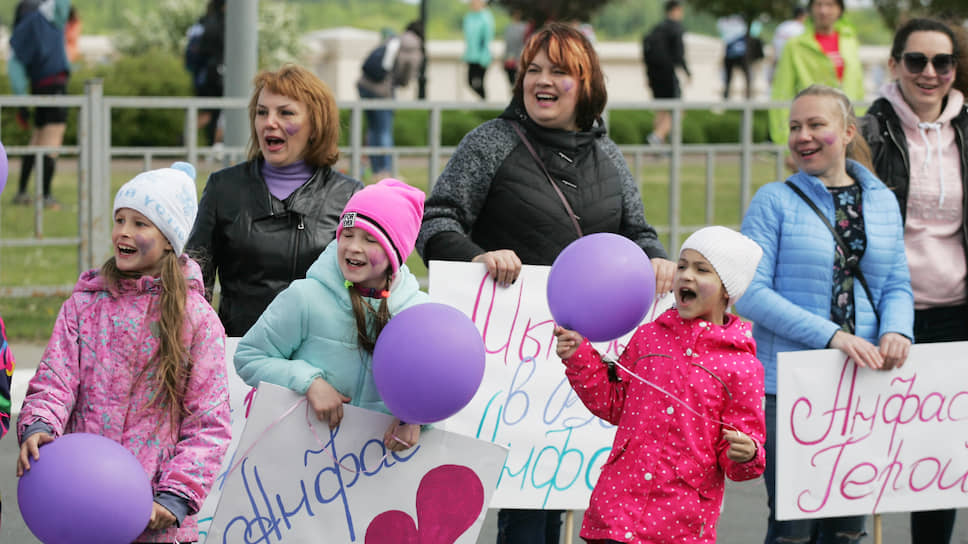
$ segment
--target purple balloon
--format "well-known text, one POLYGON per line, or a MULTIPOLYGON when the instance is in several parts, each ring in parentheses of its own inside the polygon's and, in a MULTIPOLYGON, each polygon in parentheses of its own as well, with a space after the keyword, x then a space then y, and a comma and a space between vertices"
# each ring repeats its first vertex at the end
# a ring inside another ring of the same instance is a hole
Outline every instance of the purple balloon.
POLYGON ((373 354, 373 373, 376 387, 389 411, 403 422, 414 424, 428 424, 446 419, 460 410, 471 400, 481 384, 485 366, 485 348, 480 334, 473 322, 462 312, 446 304, 425 303, 405 309, 391 318, 378 337, 373 354))
POLYGON ((567 246, 558 256, 552 265, 547 284, 548 305, 555 322, 562 327, 576 331, 593 342, 608 341, 622 336, 635 328, 641 323, 652 304, 655 293, 655 277, 650 259, 640 247, 626 237, 610 233, 596 233, 578 239, 567 246))
POLYGON ((39 460, 31 460, 31 469, 21 477, 18 486, 18 501, 22 517, 33 534, 45 544, 129 544, 146 529, 151 516, 153 499, 151 485, 143 467, 133 454, 116 442, 103 436, 86 433, 74 433, 65 435, 40 448, 39 460))
POLYGON ((0 143, 0 192, 1 194, 7 182, 8 172, 8 158, 4 147, 1 141, 0 143))

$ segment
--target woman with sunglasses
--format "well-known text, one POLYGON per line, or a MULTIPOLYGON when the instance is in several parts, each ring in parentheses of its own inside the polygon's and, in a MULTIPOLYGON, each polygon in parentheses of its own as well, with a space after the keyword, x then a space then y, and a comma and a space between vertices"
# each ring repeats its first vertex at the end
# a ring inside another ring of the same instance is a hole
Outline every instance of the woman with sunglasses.
MULTIPOLYGON (((968 340, 968 229, 966 225, 968 186, 968 148, 965 138, 968 133, 968 112, 962 92, 952 86, 968 55, 950 27, 937 20, 918 18, 909 21, 899 28, 894 37, 888 66, 894 79, 881 89, 881 97, 874 102, 861 122, 862 134, 871 148, 875 172, 896 195, 904 221, 904 238, 915 304, 914 333, 916 343, 924 343, 968 340)), ((911 512, 912 543, 947 543, 951 540, 956 510, 911 512)))

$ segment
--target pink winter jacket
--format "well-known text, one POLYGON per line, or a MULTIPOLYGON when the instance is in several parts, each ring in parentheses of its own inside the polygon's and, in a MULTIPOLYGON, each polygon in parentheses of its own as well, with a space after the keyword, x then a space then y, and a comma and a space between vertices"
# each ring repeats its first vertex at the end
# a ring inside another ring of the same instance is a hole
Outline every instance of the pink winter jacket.
POLYGON ((587 340, 573 357, 565 361, 567 377, 576 393, 592 413, 618 426, 611 452, 602 469, 583 520, 581 536, 590 541, 610 539, 625 543, 714 543, 724 489, 724 475, 737 481, 759 477, 766 466, 762 445, 765 437, 763 368, 756 358, 750 326, 731 314, 723 327, 699 319, 683 320, 673 308, 636 330, 618 363, 666 392, 644 383, 615 366, 620 382, 610 382, 608 368, 587 340), (722 439, 722 421, 751 437, 757 445, 756 457, 744 464, 727 459, 728 443, 722 439))
MULTIPOLYGON (((189 346, 191 372, 186 389, 185 406, 190 414, 183 418, 174 440, 170 431, 169 415, 150 404, 161 391, 152 378, 155 366, 149 361, 158 348, 157 302, 161 287, 159 279, 147 277, 121 281, 119 298, 111 297, 97 270, 85 271, 59 312, 48 346, 30 383, 18 422, 18 438, 22 439, 26 427, 40 420, 52 426, 54 437, 77 432, 95 433, 112 439, 132 451, 150 477, 154 494, 165 492, 186 498, 190 514, 197 512, 209 492, 231 438, 226 367, 224 359, 224 331, 218 317, 204 297, 204 286, 198 264, 183 256, 183 268, 189 286, 183 335, 189 346)), ((199 538, 195 515, 186 516, 181 525, 165 531, 145 531, 137 542, 194 542, 199 538)))

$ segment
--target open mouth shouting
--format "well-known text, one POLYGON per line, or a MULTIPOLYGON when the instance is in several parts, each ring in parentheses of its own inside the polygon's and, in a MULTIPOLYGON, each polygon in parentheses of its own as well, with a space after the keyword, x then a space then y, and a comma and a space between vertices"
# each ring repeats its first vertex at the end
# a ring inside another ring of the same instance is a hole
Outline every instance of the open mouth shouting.
POLYGON ((686 287, 682 287, 678 289, 676 294, 677 302, 681 305, 687 305, 691 302, 697 298, 697 293, 690 288, 686 287))

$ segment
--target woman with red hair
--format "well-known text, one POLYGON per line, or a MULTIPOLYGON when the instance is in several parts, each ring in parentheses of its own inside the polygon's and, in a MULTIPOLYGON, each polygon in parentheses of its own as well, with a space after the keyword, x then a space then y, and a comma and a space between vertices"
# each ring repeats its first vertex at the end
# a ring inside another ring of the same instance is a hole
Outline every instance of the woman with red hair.
MULTIPOLYGON (((552 23, 532 35, 524 48, 510 106, 496 119, 483 123, 464 137, 428 196, 417 248, 424 260, 450 260, 482 262, 499 285, 507 287, 516 280, 523 264, 550 265, 566 246, 583 235, 599 232, 619 233, 636 243, 651 259, 656 275, 657 294, 670 291, 675 269, 652 226, 646 222, 639 187, 616 144, 608 138, 601 117, 607 98, 603 75, 595 49, 585 36, 568 24, 552 23)), ((498 513, 499 543, 559 543, 560 511, 504 509, 498 513)))

